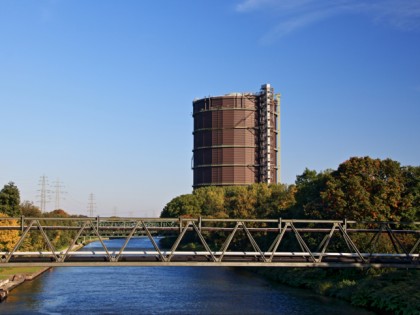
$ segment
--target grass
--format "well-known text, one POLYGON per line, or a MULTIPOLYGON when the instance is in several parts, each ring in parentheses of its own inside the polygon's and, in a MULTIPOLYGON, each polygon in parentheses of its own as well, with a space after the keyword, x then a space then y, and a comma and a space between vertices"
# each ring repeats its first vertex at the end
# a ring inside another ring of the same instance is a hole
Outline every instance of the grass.
POLYGON ((369 269, 363 270, 353 269, 314 269, 270 268, 262 269, 255 269, 256 272, 263 275, 271 280, 296 287, 307 288, 324 295, 335 297, 349 301, 353 305, 375 310, 382 314, 418 315, 420 308, 420 270, 369 269))
POLYGON ((43 269, 43 267, 9 267, 5 268, 0 268, 0 280, 5 280, 9 278, 11 276, 16 274, 20 274, 29 275, 39 271, 43 269))

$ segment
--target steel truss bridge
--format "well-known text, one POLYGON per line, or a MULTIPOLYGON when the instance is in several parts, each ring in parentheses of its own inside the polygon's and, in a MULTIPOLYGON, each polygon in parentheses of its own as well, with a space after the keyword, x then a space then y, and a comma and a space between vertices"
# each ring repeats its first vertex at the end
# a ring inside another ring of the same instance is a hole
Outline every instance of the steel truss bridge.
POLYGON ((57 267, 66 266, 237 266, 270 267, 339 267, 380 268, 384 267, 401 268, 420 268, 419 260, 420 222, 367 222, 343 220, 242 219, 176 218, 104 218, 100 217, 86 218, 27 218, 22 216, 18 218, 0 218, 0 244, 3 244, 7 237, 15 236, 13 250, 0 252, 0 267, 33 266, 57 267), (149 239, 152 250, 131 250, 127 248, 129 241, 137 237, 143 237, 149 239), (34 234, 43 242, 42 249, 35 251, 20 251, 34 234), (87 238, 96 240, 101 246, 100 250, 74 250, 87 238), (65 250, 57 250, 53 244, 60 233, 66 234, 69 241, 65 250), (123 238, 123 245, 118 250, 106 248, 106 239, 113 237, 123 238), (161 238, 172 241, 165 249, 160 243, 161 238))

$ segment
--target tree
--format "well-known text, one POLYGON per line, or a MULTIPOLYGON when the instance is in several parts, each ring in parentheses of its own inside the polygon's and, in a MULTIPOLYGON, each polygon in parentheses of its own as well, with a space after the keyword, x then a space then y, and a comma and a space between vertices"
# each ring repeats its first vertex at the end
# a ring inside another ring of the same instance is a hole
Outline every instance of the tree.
POLYGON ((193 194, 197 201, 200 206, 200 214, 204 216, 219 217, 223 217, 225 214, 225 192, 222 187, 208 186, 210 187, 205 187, 194 190, 193 194))
MULTIPOLYGON (((61 249, 65 248, 70 245, 71 241, 76 235, 76 231, 56 230, 46 231, 46 233, 49 239, 53 245, 56 249, 61 249)), ((50 212, 44 213, 43 217, 50 218, 69 218, 70 216, 68 213, 61 209, 57 209, 50 212)), ((59 222, 58 220, 53 222, 47 221, 51 225, 69 226, 74 224, 73 222, 64 220, 59 222)))
POLYGON ((225 188, 226 192, 225 194, 226 198, 225 203, 226 207, 226 211, 229 217, 234 218, 254 218, 256 217, 255 213, 256 195, 251 185, 247 187, 243 186, 229 186, 225 188))
POLYGON ((248 194, 252 196, 251 200, 254 201, 255 199, 254 206, 254 215, 258 218, 267 218, 269 213, 272 213, 273 211, 268 202, 272 194, 272 190, 267 183, 256 183, 248 186, 248 194))
POLYGON ((402 167, 402 171, 405 185, 405 190, 403 193, 404 205, 407 211, 402 214, 404 220, 408 220, 412 219, 415 221, 420 221, 420 166, 414 167, 412 166, 402 167))
POLYGON ((351 219, 364 220, 398 221, 402 218, 413 220, 413 213, 409 213, 410 208, 412 208, 412 195, 405 193, 405 178, 401 167, 399 163, 390 159, 381 160, 368 157, 354 157, 339 165, 337 170, 332 173, 326 185, 326 189, 320 193, 325 206, 325 210, 324 214, 329 218, 342 218, 346 217, 351 219))
MULTIPOLYGON (((19 240, 19 231, 17 230, 3 230, 5 231, 0 231, 0 250, 3 251, 11 251, 19 240)), ((1 218, 5 218, 9 217, 5 214, 0 213, 0 221, 0 225, 5 226, 19 226, 19 223, 15 220, 11 220, 1 219, 1 218)))
POLYGON ((52 217, 67 218, 71 216, 65 211, 61 209, 57 209, 45 214, 45 217, 52 217))
POLYGON ((258 183, 246 186, 208 187, 197 189, 191 194, 183 195, 175 198, 168 203, 162 213, 163 217, 177 217, 183 215, 219 218, 279 218, 341 219, 395 221, 420 221, 420 167, 401 167, 399 163, 390 159, 381 160, 368 157, 353 157, 338 166, 338 170, 327 170, 319 173, 306 168, 302 175, 297 176, 296 185, 288 185, 258 183))
POLYGON ((15 217, 20 215, 20 194, 18 189, 14 184, 13 182, 8 182, 10 183, 6 184, 0 192, 0 213, 3 213, 11 217, 15 217))
POLYGON ((268 199, 266 203, 267 212, 262 218, 266 217, 266 218, 270 217, 273 218, 286 217, 289 215, 288 210, 293 208, 296 203, 295 197, 297 189, 295 185, 290 185, 290 186, 283 184, 273 184, 269 186, 271 191, 271 195, 268 199))
POLYGON ((26 217, 42 217, 42 213, 40 209, 31 202, 29 201, 25 201, 20 205, 20 209, 21 215, 23 215, 26 217))
POLYGON ((164 218, 167 217, 178 217, 183 215, 196 216, 200 215, 200 205, 197 199, 194 195, 190 194, 184 194, 186 195, 181 195, 172 199, 164 208, 160 216, 164 218))
POLYGON ((314 170, 310 170, 306 168, 302 175, 298 175, 296 179, 296 195, 295 193, 296 205, 290 210, 295 218, 301 218, 305 217, 314 218, 322 218, 324 214, 324 203, 321 197, 321 192, 325 190, 326 184, 330 177, 331 170, 326 170, 328 171, 318 173, 314 170))

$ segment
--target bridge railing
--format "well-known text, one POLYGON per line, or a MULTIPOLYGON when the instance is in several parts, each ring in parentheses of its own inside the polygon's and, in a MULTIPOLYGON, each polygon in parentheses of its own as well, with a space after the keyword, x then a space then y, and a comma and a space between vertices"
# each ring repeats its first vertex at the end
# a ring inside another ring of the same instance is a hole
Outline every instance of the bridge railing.
POLYGON ((382 267, 419 268, 420 222, 382 222, 339 220, 265 219, 234 219, 192 218, 119 218, 115 217, 67 218, 35 218, 22 216, 18 218, 0 218, 0 243, 3 247, 0 251, 0 266, 25 264, 38 265, 87 265, 91 264, 110 265, 177 265, 181 264, 198 265, 273 266, 348 267, 382 267), (133 250, 126 247, 134 237, 146 237, 150 242, 150 247, 154 250, 133 250), (101 250, 91 251, 76 251, 75 249, 90 239, 96 239, 100 245, 101 250), (113 237, 123 238, 123 244, 119 249, 108 248, 106 239, 113 237))

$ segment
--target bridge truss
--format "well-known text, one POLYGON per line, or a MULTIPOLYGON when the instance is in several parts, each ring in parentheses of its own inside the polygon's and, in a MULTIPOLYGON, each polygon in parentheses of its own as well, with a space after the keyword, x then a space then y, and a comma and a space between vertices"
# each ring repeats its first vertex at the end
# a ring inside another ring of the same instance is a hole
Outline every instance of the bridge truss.
POLYGON ((104 218, 100 217, 86 218, 0 218, 0 244, 6 244, 6 240, 14 237, 12 249, 0 252, 0 267, 23 266, 242 266, 267 267, 367 267, 419 268, 420 222, 366 222, 338 220, 242 219, 177 218, 104 218), (132 238, 143 237, 150 241, 149 249, 130 249, 126 247, 132 238), (88 240, 96 240, 100 246, 100 250, 75 250, 88 240), (107 248, 107 238, 123 238, 123 245, 117 249, 107 248), (68 240, 65 249, 57 249, 55 245, 60 237, 64 237, 68 240), (29 251, 24 250, 33 238, 37 239, 37 249, 29 251))

